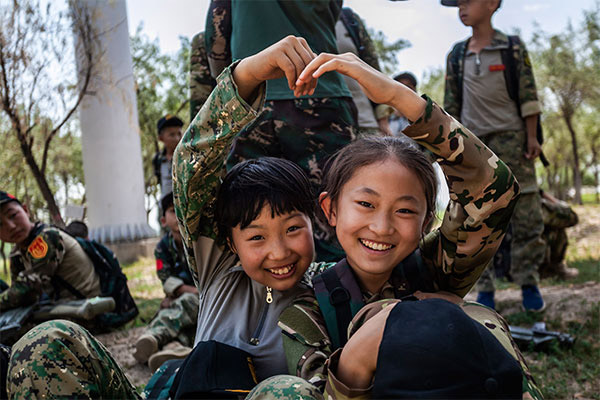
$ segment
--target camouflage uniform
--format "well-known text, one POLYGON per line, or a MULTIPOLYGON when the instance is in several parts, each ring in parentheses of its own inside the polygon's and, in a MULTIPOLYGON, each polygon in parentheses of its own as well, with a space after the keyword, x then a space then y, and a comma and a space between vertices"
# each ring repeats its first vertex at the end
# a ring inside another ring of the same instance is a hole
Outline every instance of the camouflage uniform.
POLYGON ((10 398, 15 400, 37 398, 56 399, 60 398, 117 399, 139 399, 140 397, 123 372, 105 347, 86 330, 77 324, 63 320, 52 320, 36 326, 21 338, 13 347, 8 371, 7 386, 10 398))
POLYGON ((40 223, 36 223, 29 236, 23 250, 15 246, 10 256, 11 262, 10 268, 12 286, 0 294, 0 310, 5 310, 34 303, 42 291, 54 299, 68 300, 77 299, 74 295, 66 289, 56 285, 52 278, 57 275, 72 286, 87 298, 101 295, 99 278, 94 269, 92 262, 75 239, 69 235, 55 228, 40 223))
MULTIPOLYGON (((543 223, 540 197, 535 174, 535 162, 524 157, 527 146, 527 133, 522 130, 490 132, 479 138, 505 162, 512 171, 521 186, 521 196, 517 204, 511 221, 513 238, 511 246, 511 275, 518 285, 537 285, 539 281, 538 269, 544 256, 545 244, 541 236, 543 232, 543 223)), ((539 103, 530 59, 525 46, 521 43, 516 51, 511 52, 515 57, 515 63, 519 74, 518 91, 520 106, 519 115, 534 115, 539 112, 539 103)), ((463 104, 458 100, 463 97, 456 78, 464 75, 464 52, 458 61, 458 71, 454 70, 450 52, 448 57, 445 86, 444 109, 460 121, 463 104)), ((491 292, 495 290, 493 268, 488 268, 482 275, 477 287, 480 292, 491 292)), ((496 30, 490 46, 495 49, 509 46, 507 36, 496 30)), ((468 43, 464 43, 464 48, 468 49, 468 43)), ((461 120, 468 126, 468 121, 461 120)))
POLYGON ((194 118, 216 85, 216 81, 211 75, 205 45, 205 37, 204 32, 200 32, 193 37, 191 43, 190 68, 189 84, 190 92, 190 122, 194 118))
MULTIPOLYGON (((506 230, 519 191, 517 183, 507 166, 472 134, 428 99, 425 115, 403 132, 436 155, 446 175, 450 190, 450 202, 441 227, 427 235, 420 243, 421 256, 432 280, 432 291, 445 290, 463 297, 475 283, 500 244, 506 230)), ((279 324, 284 331, 283 341, 290 372, 303 378, 323 390, 327 379, 325 362, 331 354, 331 342, 327 333, 327 328, 314 294, 295 300, 294 305, 282 313, 279 324)), ((378 293, 363 292, 363 301, 368 304, 384 299, 401 298, 414 292, 417 288, 401 274, 394 274, 378 293)), ((494 311, 488 311, 488 318, 501 319, 494 311)), ((502 338, 504 342, 510 341, 509 336, 502 338)), ((484 320, 468 313, 480 322, 484 320)), ((527 377, 528 385, 534 383, 527 377)))
POLYGON ((172 298, 171 305, 167 308, 160 309, 149 325, 145 333, 154 336, 157 340, 160 348, 173 340, 177 340, 182 344, 189 347, 193 347, 199 303, 198 294, 184 293, 175 299, 175 291, 182 285, 194 285, 183 251, 178 249, 172 234, 168 231, 157 245, 155 252, 157 274, 162 283, 166 295, 172 298))
MULTIPOLYGON (((324 165, 328 157, 353 139, 357 118, 357 111, 350 94, 341 77, 336 93, 323 97, 317 92, 324 86, 324 82, 337 72, 324 75, 314 95, 293 99, 293 94, 285 96, 272 95, 271 89, 274 85, 269 82, 264 110, 257 120, 242 131, 234 144, 227 162, 228 170, 240 161, 267 156, 285 158, 298 164, 309 176, 315 193, 319 190, 324 165)), ((334 27, 341 7, 341 0, 334 0, 315 2, 279 2, 272 0, 253 3, 252 7, 263 7, 267 12, 269 8, 284 7, 292 7, 298 14, 293 15, 299 23, 289 23, 299 31, 296 35, 305 37, 314 51, 336 52, 334 27), (302 13, 303 7, 312 7, 315 5, 324 8, 323 13, 331 13, 331 26, 327 26, 327 35, 315 31, 303 32, 306 17, 302 13), (333 47, 325 47, 329 35, 333 42, 333 47)), ((209 9, 206 26, 206 46, 212 75, 217 76, 231 61, 233 57, 241 58, 232 50, 234 25, 247 23, 247 17, 242 21, 232 21, 232 4, 230 0, 213 0, 209 9)), ((340 258, 343 254, 335 239, 329 235, 326 228, 317 223, 314 230, 317 258, 324 261, 332 261, 340 258)), ((266 48, 272 42, 263 44, 266 48)), ((287 34, 295 33, 290 30, 287 34)))
POLYGON ((543 237, 547 245, 544 260, 540 267, 540 274, 542 278, 564 274, 565 266, 564 262, 568 240, 567 234, 565 228, 573 226, 578 223, 578 216, 565 202, 554 202, 542 197, 542 210, 544 222, 544 230, 543 237))
POLYGON ((154 253, 156 261, 156 270, 158 277, 163 285, 164 292, 168 296, 173 296, 176 289, 183 284, 188 285, 194 285, 192 277, 186 261, 184 251, 178 248, 171 232, 167 232, 161 239, 157 245, 154 253))

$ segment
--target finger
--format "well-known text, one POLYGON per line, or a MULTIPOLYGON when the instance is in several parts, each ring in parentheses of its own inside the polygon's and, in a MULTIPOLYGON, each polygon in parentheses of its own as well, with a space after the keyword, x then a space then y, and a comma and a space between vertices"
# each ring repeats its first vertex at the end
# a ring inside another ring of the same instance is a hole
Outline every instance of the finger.
POLYGON ((300 75, 298 79, 301 81, 307 82, 314 78, 313 74, 321 65, 327 62, 332 59, 334 55, 326 53, 321 53, 308 64, 305 68, 300 75))
MULTIPOLYGON (((286 49, 286 54, 288 58, 292 63, 294 67, 294 74, 291 78, 291 84, 290 89, 294 90, 297 85, 297 78, 300 74, 306 65, 306 64, 298 53, 297 53, 295 48, 286 49)), ((290 81, 288 78, 288 82, 290 81)))
POLYGON ((340 67, 342 66, 342 62, 338 59, 330 59, 332 60, 326 62, 319 66, 315 72, 311 75, 315 78, 318 78, 324 74, 324 73, 332 71, 338 71, 342 73, 344 73, 344 71, 340 67))
POLYGON ((277 60, 277 67, 282 70, 288 82, 288 85, 291 90, 295 90, 295 83, 297 74, 296 73, 296 68, 293 61, 288 57, 287 53, 284 52, 277 60))
POLYGON ((314 52, 313 53, 308 44, 304 38, 298 38, 298 40, 295 44, 295 48, 297 52, 300 56, 304 62, 305 66, 309 64, 316 56, 314 52))

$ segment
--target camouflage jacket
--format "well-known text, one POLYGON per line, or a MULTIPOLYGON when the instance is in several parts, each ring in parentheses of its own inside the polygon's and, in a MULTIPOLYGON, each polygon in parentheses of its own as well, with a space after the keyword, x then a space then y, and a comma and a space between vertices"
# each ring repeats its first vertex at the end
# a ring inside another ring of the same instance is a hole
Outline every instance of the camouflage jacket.
POLYGON ((190 68, 189 78, 190 98, 190 121, 194 118, 216 85, 215 79, 211 76, 205 44, 204 32, 200 32, 193 37, 191 43, 190 68))
POLYGON ((85 296, 90 298, 101 294, 99 278, 94 269, 92 262, 74 238, 56 228, 40 223, 36 223, 22 249, 15 246, 10 256, 11 287, 0 294, 0 309, 4 310, 30 304, 36 301, 41 291, 56 299, 75 299, 74 295, 66 289, 57 287, 52 278, 56 275, 68 283, 85 296))
MULTIPOLYGON (((202 108, 189 125, 175 152, 173 162, 174 203, 190 271, 199 292, 200 301, 195 342, 215 340, 246 351, 252 355, 258 379, 288 372, 282 351, 281 334, 277 326, 278 316, 293 300, 307 291, 308 287, 302 283, 285 292, 272 291, 273 303, 266 303, 266 287, 250 279, 244 272, 235 253, 223 242, 217 239, 217 226, 214 217, 214 208, 219 187, 226 171, 224 162, 234 140, 243 127, 257 118, 264 104, 266 84, 259 87, 257 99, 250 105, 239 97, 231 72, 236 64, 232 64, 217 79, 217 85, 202 108)), ((322 264, 313 263, 307 273, 309 277, 321 271, 322 264)))
MULTIPOLYGON (((505 233, 519 193, 519 187, 509 168, 474 135, 428 98, 425 114, 403 132, 437 156, 437 160, 444 171, 450 192, 450 200, 441 227, 427 235, 420 243, 420 252, 431 281, 431 291, 445 290, 463 296, 470 290, 494 255, 505 233)), ((279 325, 284 332, 283 341, 290 373, 304 378, 322 389, 326 381, 325 362, 331 353, 331 342, 328 335, 325 322, 313 293, 295 301, 293 306, 285 310, 281 315, 279 325)), ((402 297, 410 293, 410 283, 393 275, 390 281, 377 293, 363 293, 363 299, 366 304, 382 299, 402 297)))
MULTIPOLYGON (((460 120, 462 104, 462 89, 459 85, 463 75, 463 63, 470 39, 469 38, 464 41, 456 43, 450 52, 447 57, 445 80, 444 101, 444 109, 458 120, 460 120), (462 51, 458 60, 458 71, 453 65, 451 58, 453 51, 462 51)), ((515 65, 517 69, 519 78, 519 90, 518 90, 521 115, 528 115, 532 114, 531 109, 539 110, 538 97, 530 58, 523 42, 521 40, 519 45, 515 44, 512 54, 515 56, 515 65)), ((490 47, 497 48, 508 48, 508 36, 496 29, 490 47)))
POLYGON ((578 222, 578 216, 567 203, 560 201, 554 202, 542 196, 542 210, 545 229, 551 228, 558 229, 570 227, 576 225, 578 222))
POLYGON ((176 289, 184 284, 189 285, 194 285, 185 257, 183 250, 179 250, 171 232, 167 232, 161 239, 157 245, 154 253, 156 261, 156 269, 158 277, 162 282, 164 291, 167 296, 173 296, 176 289))

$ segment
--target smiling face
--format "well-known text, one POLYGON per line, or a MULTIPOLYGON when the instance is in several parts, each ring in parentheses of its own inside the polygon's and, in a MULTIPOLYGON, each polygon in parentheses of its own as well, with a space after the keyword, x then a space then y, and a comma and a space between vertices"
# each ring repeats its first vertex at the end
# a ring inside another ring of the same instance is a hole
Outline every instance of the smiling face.
POLYGON ((365 287, 372 292, 377 292, 389 278, 394 267, 416 249, 426 223, 427 203, 423 186, 417 175, 394 159, 390 158, 384 161, 360 167, 344 185, 334 205, 324 192, 320 198, 322 208, 331 226, 335 227, 337 237, 346 254, 347 260, 365 287))
POLYGON ((489 20, 496 9, 498 5, 497 1, 491 0, 458 0, 459 16, 462 23, 466 26, 475 26, 489 20))
POLYGON ((312 261, 314 256, 314 246, 311 219, 303 213, 295 211, 272 216, 271 206, 265 205, 258 217, 242 230, 239 225, 231 229, 231 240, 233 249, 238 254, 243 269, 250 278, 264 285, 280 291, 288 290, 298 283, 312 261))
POLYGON ((20 245, 25 241, 34 225, 29 219, 29 215, 25 207, 14 201, 3 204, 0 209, 0 239, 4 242, 12 243, 20 245))

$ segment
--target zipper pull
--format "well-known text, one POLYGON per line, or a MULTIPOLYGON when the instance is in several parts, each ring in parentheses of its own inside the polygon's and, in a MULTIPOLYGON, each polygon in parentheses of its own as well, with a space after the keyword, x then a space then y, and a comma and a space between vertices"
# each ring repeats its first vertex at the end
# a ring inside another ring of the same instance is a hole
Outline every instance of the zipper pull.
POLYGON ((269 305, 270 304, 273 302, 272 292, 272 288, 271 288, 267 286, 266 289, 267 290, 266 301, 269 305))

